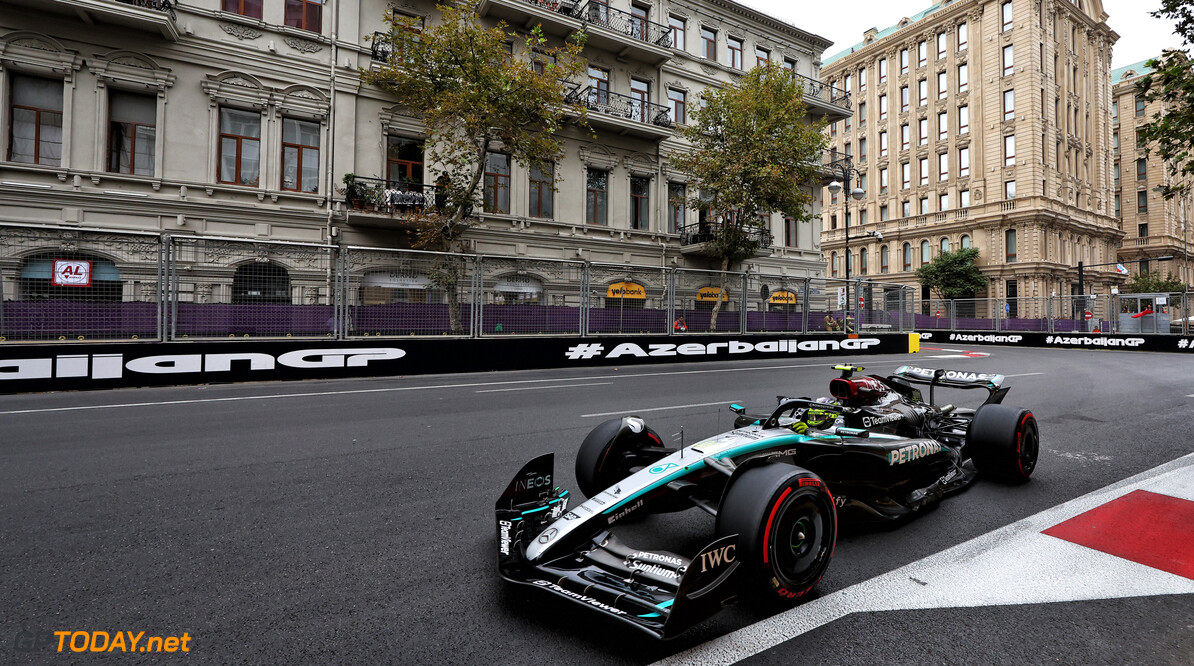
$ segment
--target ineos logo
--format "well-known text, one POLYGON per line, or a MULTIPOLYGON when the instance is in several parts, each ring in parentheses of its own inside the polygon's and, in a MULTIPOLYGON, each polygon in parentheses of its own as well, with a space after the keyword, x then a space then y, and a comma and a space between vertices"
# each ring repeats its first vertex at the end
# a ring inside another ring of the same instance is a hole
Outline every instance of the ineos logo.
POLYGON ((538 476, 531 475, 526 478, 515 480, 514 492, 521 492, 532 489, 537 488, 550 486, 552 482, 552 478, 549 473, 548 475, 538 476))

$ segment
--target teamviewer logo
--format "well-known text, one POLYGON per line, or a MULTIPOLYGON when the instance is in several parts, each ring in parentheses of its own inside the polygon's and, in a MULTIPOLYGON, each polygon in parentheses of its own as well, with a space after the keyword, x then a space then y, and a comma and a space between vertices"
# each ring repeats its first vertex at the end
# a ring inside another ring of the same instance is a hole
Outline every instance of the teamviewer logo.
POLYGON ((589 359, 600 356, 604 349, 603 345, 594 343, 584 343, 569 348, 566 353, 566 357, 570 360, 576 360, 589 359))

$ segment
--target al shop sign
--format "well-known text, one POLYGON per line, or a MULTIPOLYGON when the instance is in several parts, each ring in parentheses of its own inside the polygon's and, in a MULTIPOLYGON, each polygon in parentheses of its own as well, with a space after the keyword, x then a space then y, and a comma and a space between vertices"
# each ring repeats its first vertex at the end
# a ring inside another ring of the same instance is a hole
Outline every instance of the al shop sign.
POLYGON ((82 260, 54 259, 53 263, 52 282, 53 286, 80 287, 91 287, 92 273, 92 261, 82 260))

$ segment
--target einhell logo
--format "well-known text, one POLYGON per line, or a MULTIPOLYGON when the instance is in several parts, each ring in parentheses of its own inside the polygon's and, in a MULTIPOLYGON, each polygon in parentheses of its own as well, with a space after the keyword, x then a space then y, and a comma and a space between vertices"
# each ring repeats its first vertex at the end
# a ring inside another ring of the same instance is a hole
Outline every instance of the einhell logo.
POLYGON ((125 354, 84 354, 22 359, 0 359, 0 380, 21 380, 63 378, 120 379, 127 373, 155 375, 190 373, 212 373, 231 372, 235 361, 251 371, 269 371, 279 366, 302 369, 343 368, 364 367, 373 362, 396 360, 405 356, 405 351, 397 348, 334 348, 330 349, 302 349, 276 355, 262 352, 245 352, 198 354, 170 354, 136 357, 125 361, 125 354))

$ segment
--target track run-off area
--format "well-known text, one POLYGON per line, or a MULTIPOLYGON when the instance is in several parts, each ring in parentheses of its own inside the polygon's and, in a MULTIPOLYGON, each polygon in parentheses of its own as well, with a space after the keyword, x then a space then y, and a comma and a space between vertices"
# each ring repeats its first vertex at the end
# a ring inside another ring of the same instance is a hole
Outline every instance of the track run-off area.
MULTIPOLYGON (((575 490, 573 462, 582 437, 604 419, 636 413, 665 438, 683 429, 688 442, 732 428, 729 402, 769 409, 777 395, 824 396, 838 357, 670 365, 13 395, 0 397, 0 606, 0 654, 7 663, 86 663, 104 656, 58 651, 53 632, 100 631, 190 637, 188 653, 108 655, 120 663, 194 663, 643 664, 1193 663, 1194 636, 1194 362, 1183 354, 1022 349, 927 343, 919 354, 858 357, 868 373, 887 374, 903 363, 1006 374, 1007 403, 1032 409, 1041 427, 1041 457, 1031 482, 1013 488, 984 480, 894 530, 844 530, 829 569, 810 601, 781 612, 736 605, 671 641, 659 642, 546 594, 502 583, 495 570, 494 500, 522 464, 540 453, 556 453, 555 483, 575 490)), ((629 544, 690 554, 709 541, 713 519, 699 511, 645 518, 618 532, 629 544)))

